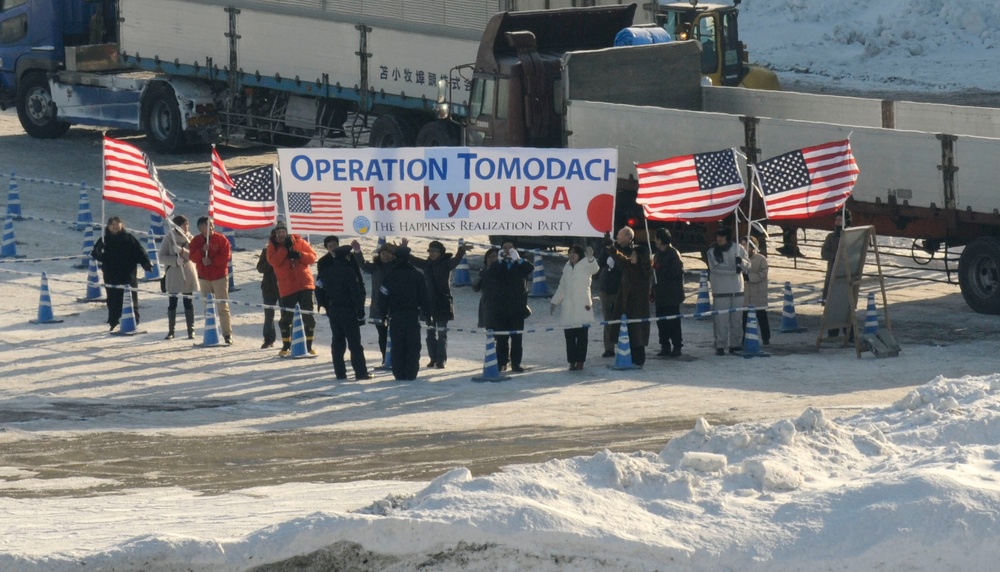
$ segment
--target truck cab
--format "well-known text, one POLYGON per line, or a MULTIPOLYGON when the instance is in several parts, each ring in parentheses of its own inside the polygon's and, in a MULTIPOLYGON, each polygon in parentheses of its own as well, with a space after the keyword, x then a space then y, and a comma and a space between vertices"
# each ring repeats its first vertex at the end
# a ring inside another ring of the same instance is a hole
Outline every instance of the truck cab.
POLYGON ((687 3, 660 4, 656 16, 656 23, 668 31, 677 40, 697 40, 702 46, 702 74, 717 86, 740 86, 755 89, 779 90, 779 84, 776 74, 760 67, 749 65, 746 47, 739 39, 738 17, 740 0, 735 0, 733 5, 701 3, 697 0, 691 0, 687 3))

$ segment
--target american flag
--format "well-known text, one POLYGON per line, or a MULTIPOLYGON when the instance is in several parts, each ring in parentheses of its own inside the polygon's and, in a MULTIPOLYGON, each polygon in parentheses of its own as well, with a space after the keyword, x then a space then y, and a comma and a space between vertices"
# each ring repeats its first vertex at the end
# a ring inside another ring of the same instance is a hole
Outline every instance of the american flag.
POLYGON ((174 205, 164 187, 159 181, 155 166, 143 152, 134 146, 112 138, 104 137, 103 144, 104 177, 103 192, 103 200, 141 208, 152 212, 162 217, 168 217, 173 210, 174 205))
POLYGON ((734 149, 682 156, 636 165, 639 185, 636 203, 642 205, 646 219, 660 221, 718 221, 734 211, 746 194, 746 190, 739 172, 734 149))
POLYGON ((244 230, 268 227, 273 224, 276 214, 276 202, 275 173, 273 164, 230 177, 217 151, 212 149, 212 181, 209 206, 209 213, 216 225, 237 230, 244 230))
POLYGON ((325 232, 330 233, 343 232, 344 228, 343 219, 343 213, 340 194, 333 192, 286 192, 288 222, 290 231, 303 233, 314 232, 325 232))
POLYGON ((841 140, 790 152, 758 163, 755 167, 760 183, 768 218, 774 220, 810 218, 827 214, 840 209, 851 193, 858 177, 859 170, 851 150, 849 140, 841 140))

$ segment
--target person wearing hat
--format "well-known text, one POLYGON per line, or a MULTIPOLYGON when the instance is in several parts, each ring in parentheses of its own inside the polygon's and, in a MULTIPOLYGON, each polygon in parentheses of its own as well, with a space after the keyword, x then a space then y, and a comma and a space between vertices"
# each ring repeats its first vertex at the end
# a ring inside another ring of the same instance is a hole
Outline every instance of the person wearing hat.
POLYGON ((378 293, 380 299, 379 303, 389 321, 389 333, 393 342, 392 365, 393 376, 397 380, 415 380, 418 374, 421 345, 420 334, 420 316, 429 313, 427 285, 419 270, 412 265, 410 248, 404 244, 395 250, 395 261, 391 269, 385 276, 378 293))
POLYGON ((345 356, 345 351, 349 349, 351 364, 356 380, 367 380, 373 377, 368 370, 363 347, 361 341, 360 326, 365 321, 365 294, 362 283, 358 280, 355 265, 352 259, 352 247, 346 245, 335 248, 331 253, 331 262, 320 271, 319 276, 320 289, 325 293, 323 297, 332 333, 331 351, 334 370, 337 381, 347 379, 345 356))
POLYGON ((308 354, 317 355, 312 346, 315 326, 315 318, 313 314, 313 292, 315 288, 315 282, 310 266, 314 264, 318 257, 309 243, 300 236, 288 232, 287 224, 280 220, 271 231, 267 248, 267 259, 274 270, 278 284, 280 297, 281 315, 279 326, 282 338, 282 348, 279 352, 279 356, 284 357, 290 355, 294 309, 297 304, 301 310, 308 354))
MULTIPOLYGON (((655 252, 653 266, 655 279, 652 291, 656 318, 667 316, 676 316, 680 314, 680 307, 685 297, 684 284, 684 265, 679 252, 671 244, 671 234, 667 228, 657 228, 655 235, 655 252)), ((658 319, 657 325, 660 348, 657 357, 677 357, 681 355, 682 341, 682 319, 658 319)))
POLYGON ((198 218, 197 225, 199 232, 189 243, 190 259, 196 265, 201 293, 206 297, 211 293, 217 304, 217 312, 225 343, 232 344, 233 333, 229 305, 228 268, 231 257, 231 246, 228 239, 220 233, 214 232, 214 223, 208 216, 198 218))
POLYGON ((378 343, 382 358, 382 365, 385 365, 388 337, 388 325, 381 298, 378 294, 386 275, 391 271, 395 258, 396 245, 387 243, 379 246, 370 262, 364 259, 359 242, 355 240, 351 243, 354 260, 360 268, 371 275, 371 289, 372 295, 370 303, 369 318, 375 325, 378 336, 378 343))
POLYGON ((741 246, 733 242, 731 230, 726 227, 720 227, 715 234, 716 244, 707 251, 706 255, 708 263, 709 277, 713 299, 713 310, 717 312, 714 317, 714 345, 718 356, 725 355, 727 346, 731 355, 742 350, 742 313, 730 310, 744 307, 744 283, 743 274, 747 269, 746 265, 747 253, 741 246))
POLYGON ((428 259, 411 258, 413 265, 423 270, 427 287, 429 303, 427 318, 427 344, 430 360, 427 367, 443 369, 447 360, 447 323, 454 318, 453 301, 450 289, 451 273, 471 248, 467 243, 460 246, 455 256, 448 252, 440 241, 434 240, 428 244, 428 259))
POLYGON ((524 371, 521 364, 523 355, 523 334, 519 332, 524 329, 525 320, 529 313, 526 283, 533 271, 533 264, 520 257, 511 240, 504 240, 501 245, 498 261, 489 268, 488 273, 492 279, 492 303, 488 305, 490 316, 487 322, 489 328, 500 331, 517 331, 518 333, 499 333, 495 335, 495 342, 499 371, 505 371, 509 363, 511 371, 519 373, 524 371))
POLYGON ((123 309, 125 286, 130 287, 134 319, 137 326, 140 320, 138 300, 137 264, 147 271, 152 269, 151 262, 145 249, 135 236, 126 231, 124 222, 118 216, 112 216, 108 220, 102 237, 95 242, 90 256, 100 262, 106 289, 107 322, 110 327, 108 331, 113 331, 119 324, 123 309))
MULTIPOLYGON (((340 247, 340 242, 338 237, 334 235, 325 236, 323 243, 327 253, 317 260, 316 267, 316 277, 320 276, 325 268, 333 264, 335 250, 340 247)), ((316 284, 315 294, 318 307, 323 308, 327 307, 326 295, 321 282, 316 284)), ((351 264, 364 295, 367 296, 361 269, 357 262, 351 257, 351 264)))

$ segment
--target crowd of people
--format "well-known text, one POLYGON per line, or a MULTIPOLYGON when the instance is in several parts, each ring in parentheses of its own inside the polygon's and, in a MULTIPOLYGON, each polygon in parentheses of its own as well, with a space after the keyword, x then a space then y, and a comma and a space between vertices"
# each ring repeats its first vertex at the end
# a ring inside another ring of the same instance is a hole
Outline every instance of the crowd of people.
MULTIPOLYGON (((301 311, 307 353, 317 355, 313 346, 317 308, 325 312, 330 323, 332 363, 336 380, 347 379, 347 356, 356 380, 372 379, 361 340, 361 326, 374 323, 383 365, 389 360, 394 377, 402 381, 417 378, 423 341, 427 345, 427 368, 445 369, 448 356, 448 324, 455 319, 451 274, 472 248, 462 243, 453 254, 438 240, 429 242, 426 258, 414 255, 406 238, 398 244, 382 243, 370 259, 365 257, 357 240, 341 246, 339 236, 324 237, 325 254, 320 258, 308 241, 278 221, 257 260, 264 314, 261 349, 272 348, 280 337, 279 357, 291 354, 295 308, 301 311), (274 322, 276 306, 280 314, 276 331, 274 322), (421 341, 421 324, 426 325, 426 338, 421 341), (365 281, 365 273, 370 277, 370 296, 365 281)), ((615 357, 621 317, 626 317, 632 364, 641 368, 647 361, 646 348, 651 342, 651 322, 656 322, 659 348, 656 357, 678 358, 684 348, 681 308, 685 298, 684 264, 667 228, 656 229, 653 256, 644 244, 636 244, 634 231, 626 226, 618 231, 613 241, 607 236, 597 255, 591 246, 572 245, 549 309, 564 329, 566 359, 570 370, 582 370, 587 358, 589 326, 595 321, 592 284, 596 284, 604 318, 602 357, 615 357)), ((182 301, 187 338, 194 339, 193 291, 215 298, 224 344, 233 344, 228 285, 231 251, 229 239, 217 232, 208 216, 197 221, 198 235, 190 235, 187 217, 174 216, 158 252, 165 268, 162 290, 169 296, 167 340, 175 338, 178 300, 182 301)), ((753 235, 734 242, 730 228, 720 227, 713 246, 705 252, 712 295, 714 349, 718 356, 742 352, 749 312, 753 308, 763 346, 771 343, 768 315, 768 263, 753 235)), ((477 326, 495 332, 498 370, 524 372, 524 321, 532 314, 527 295, 534 265, 522 258, 511 239, 484 252, 482 269, 471 287, 480 295, 477 326)), ((124 285, 129 286, 136 323, 140 322, 136 267, 153 268, 147 252, 118 217, 111 217, 91 254, 101 265, 107 290, 108 325, 113 332, 121 320, 124 285)), ((837 228, 824 243, 823 258, 832 261, 843 220, 838 216, 837 228)))

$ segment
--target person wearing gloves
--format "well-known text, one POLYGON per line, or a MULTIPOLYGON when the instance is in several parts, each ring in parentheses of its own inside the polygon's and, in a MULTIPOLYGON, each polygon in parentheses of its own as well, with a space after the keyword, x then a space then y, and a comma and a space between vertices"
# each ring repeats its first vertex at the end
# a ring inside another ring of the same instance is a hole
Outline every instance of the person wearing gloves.
MULTIPOLYGON (((530 278, 534 266, 522 258, 514 247, 512 241, 506 240, 501 245, 498 261, 489 267, 488 274, 492 279, 492 302, 487 305, 492 319, 487 320, 491 329, 502 331, 523 330, 525 318, 530 314, 527 299, 526 280, 530 278)), ((495 334, 495 341, 499 371, 505 371, 509 363, 512 372, 524 372, 521 363, 523 355, 523 333, 495 334)))
POLYGON ((388 337, 388 325, 385 312, 379 294, 380 287, 385 277, 391 269, 395 259, 396 245, 387 243, 380 246, 376 252, 371 262, 366 261, 363 256, 359 242, 355 239, 351 244, 353 251, 353 258, 359 268, 370 274, 371 278, 371 297, 369 313, 369 319, 374 323, 378 336, 378 343, 382 358, 382 365, 385 365, 388 337))
POLYGON ((225 343, 232 345, 232 330, 229 304, 228 267, 231 256, 231 247, 228 239, 220 233, 214 232, 214 224, 209 217, 202 216, 197 223, 199 234, 193 238, 190 244, 190 259, 196 264, 201 293, 206 297, 211 293, 217 304, 218 316, 225 343))
POLYGON ((345 351, 349 349, 351 364, 356 380, 367 380, 373 377, 368 371, 363 347, 361 340, 360 325, 365 322, 365 293, 357 277, 356 270, 352 257, 352 247, 346 245, 335 248, 332 253, 332 260, 319 272, 319 278, 332 334, 331 348, 334 371, 337 380, 347 379, 345 356, 345 351))
POLYGON ((119 324, 123 309, 124 295, 124 286, 130 286, 131 295, 135 324, 139 324, 140 319, 138 301, 137 264, 147 271, 152 269, 151 262, 145 249, 133 235, 126 231, 124 223, 118 216, 112 216, 108 220, 102 237, 97 240, 90 255, 100 263, 106 290, 107 322, 110 327, 109 331, 113 331, 119 324))
POLYGON ((396 261, 385 277, 379 290, 380 304, 384 310, 389 321, 389 332, 393 341, 392 367, 393 375, 396 380, 415 380, 418 373, 421 346, 420 335, 420 316, 428 313, 428 300, 426 283, 420 273, 410 262, 410 248, 403 243, 395 252, 396 261))
POLYGON ((593 249, 589 246, 585 249, 576 243, 569 248, 569 259, 564 267, 558 287, 551 300, 550 313, 554 314, 557 306, 560 310, 560 324, 565 327, 566 351, 570 371, 582 370, 587 356, 587 337, 590 324, 594 319, 591 291, 591 277, 599 272, 601 268, 594 258, 593 249))
POLYGON ((730 355, 742 350, 741 312, 731 311, 744 306, 744 283, 743 274, 746 269, 747 252, 740 246, 733 242, 731 229, 723 227, 716 231, 716 244, 707 251, 706 255, 708 263, 709 279, 713 300, 713 309, 715 313, 713 330, 716 355, 724 356, 728 347, 730 355))
POLYGON ((164 287, 169 296, 168 309, 168 332, 165 339, 174 339, 178 297, 182 296, 187 335, 188 339, 194 339, 194 310, 192 294, 199 286, 196 264, 191 261, 189 245, 193 237, 189 232, 189 221, 184 215, 176 215, 172 220, 173 224, 162 242, 158 252, 159 259, 164 261, 165 267, 164 287))
POLYGON ((410 256, 413 266, 422 269, 425 277, 429 300, 428 312, 426 316, 428 325, 426 342, 430 360, 427 367, 443 369, 447 360, 447 326, 449 321, 454 319, 453 301, 450 288, 452 272, 471 248, 467 243, 460 246, 455 255, 446 252, 444 245, 440 241, 434 240, 429 243, 427 260, 410 256))
POLYGON ((306 338, 307 350, 310 355, 317 355, 312 346, 315 327, 315 318, 313 314, 313 292, 315 288, 315 282, 310 266, 317 262, 317 255, 309 243, 298 235, 289 234, 287 224, 283 221, 279 221, 270 234, 267 250, 267 259, 274 270, 279 289, 281 312, 279 327, 282 338, 282 349, 278 352, 281 358, 290 355, 294 309, 297 304, 300 308, 306 338))

